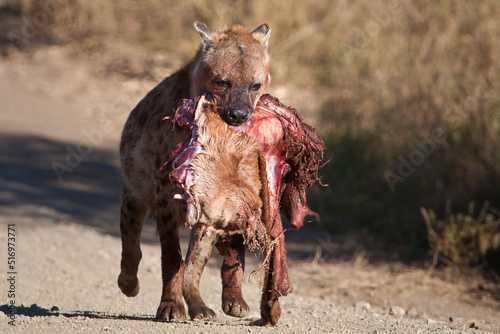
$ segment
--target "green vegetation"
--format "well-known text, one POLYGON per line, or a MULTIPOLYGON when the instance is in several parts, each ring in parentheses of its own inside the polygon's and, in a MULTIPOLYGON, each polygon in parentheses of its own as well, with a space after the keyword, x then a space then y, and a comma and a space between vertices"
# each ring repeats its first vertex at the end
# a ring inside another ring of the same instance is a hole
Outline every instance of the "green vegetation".
MULTIPOLYGON (((442 217, 448 200, 452 211, 464 212, 470 202, 489 202, 493 208, 500 208, 500 68, 498 60, 500 53, 500 2, 493 0, 474 2, 463 0, 426 1, 422 0, 329 1, 325 0, 301 1, 263 1, 147 0, 59 1, 47 10, 43 9, 43 0, 20 1, 19 12, 30 20, 41 10, 45 10, 50 20, 40 31, 39 37, 54 43, 77 43, 94 47, 116 41, 142 46, 150 50, 167 52, 183 60, 191 57, 199 42, 191 24, 197 19, 212 27, 239 22, 251 29, 266 21, 272 28, 271 45, 273 84, 300 90, 314 91, 321 106, 318 110, 305 110, 320 115, 321 131, 326 143, 326 157, 333 160, 323 169, 325 188, 317 187, 310 192, 310 205, 321 213, 322 219, 318 226, 336 232, 363 230, 377 237, 406 246, 408 259, 420 257, 436 240, 427 229, 418 209, 425 207, 442 217)), ((448 225, 467 226, 480 223, 457 215, 455 219, 446 219, 448 225)), ((442 222, 437 217, 430 222, 442 222)), ((484 233, 479 226, 476 233, 484 233)), ((463 238, 459 232, 454 238, 463 238)))

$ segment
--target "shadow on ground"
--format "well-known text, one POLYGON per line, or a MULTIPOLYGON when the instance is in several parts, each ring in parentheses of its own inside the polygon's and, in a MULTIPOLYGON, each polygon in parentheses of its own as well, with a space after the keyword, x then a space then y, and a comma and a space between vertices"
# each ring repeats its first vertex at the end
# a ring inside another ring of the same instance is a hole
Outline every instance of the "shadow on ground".
POLYGON ((0 210, 0 214, 30 216, 34 219, 44 217, 51 218, 56 222, 69 220, 95 227, 102 232, 118 236, 119 230, 118 219, 121 183, 118 165, 118 158, 117 153, 96 148, 92 148, 87 152, 80 151, 86 155, 78 154, 76 145, 36 136, 29 136, 7 135, 0 135, 0 210))
MULTIPOLYGON (((154 321, 160 321, 155 318, 150 316, 130 316, 119 314, 111 314, 102 312, 88 311, 59 312, 58 308, 54 306, 51 310, 41 307, 35 304, 30 305, 32 306, 25 306, 23 305, 15 307, 15 312, 16 316, 20 315, 30 317, 50 317, 62 315, 69 318, 78 317, 83 317, 93 319, 104 319, 127 320, 154 321)), ((8 316, 11 311, 8 304, 3 304, 5 305, 0 305, 0 311, 4 313, 8 316)))
MULTIPOLYGON (((0 216, 18 215, 29 217, 31 221, 42 218, 48 218, 56 222, 66 222, 71 221, 96 228, 99 232, 119 237, 119 216, 121 181, 119 169, 118 150, 114 151, 94 148, 84 156, 78 154, 78 147, 74 144, 36 136, 26 136, 2 134, 0 138, 0 207, 0 216)), ((299 231, 287 231, 289 257, 299 259, 312 259, 319 244, 318 240, 325 237, 324 233, 303 226, 299 231)), ((145 224, 142 241, 158 243, 154 223, 145 224)), ((336 243, 325 239, 322 243, 328 246, 335 247, 336 243)), ((187 237, 187 233, 183 233, 183 239, 187 237)))

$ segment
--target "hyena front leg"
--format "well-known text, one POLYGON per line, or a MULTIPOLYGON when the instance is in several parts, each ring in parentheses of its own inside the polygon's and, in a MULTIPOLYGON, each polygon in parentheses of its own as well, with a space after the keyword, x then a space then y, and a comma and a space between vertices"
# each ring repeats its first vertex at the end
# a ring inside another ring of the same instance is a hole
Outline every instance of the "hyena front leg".
POLYGON ((161 246, 161 254, 162 276, 163 287, 162 292, 161 301, 157 311, 156 318, 162 320, 176 320, 181 321, 186 320, 186 314, 184 306, 182 293, 184 277, 185 265, 182 257, 179 239, 179 228, 177 222, 173 220, 172 214, 168 213, 162 213, 157 215, 157 223, 161 246))
POLYGON ((122 292, 129 297, 135 297, 139 292, 139 284, 137 276, 138 267, 142 256, 140 245, 140 239, 143 222, 145 216, 146 210, 133 196, 127 188, 123 185, 122 194, 122 199, 120 217, 120 227, 122 243, 121 271, 118 278, 118 284, 122 292))
POLYGON ((205 266, 212 253, 213 248, 217 239, 217 233, 208 233, 198 225, 195 225, 191 232, 189 246, 186 258, 186 265, 183 292, 184 297, 188 306, 188 313, 192 319, 215 320, 216 316, 214 311, 207 307, 200 295, 199 289, 199 285, 202 273, 205 266))
POLYGON ((225 314, 236 317, 245 317, 249 311, 249 307, 243 298, 242 291, 242 282, 245 264, 245 248, 243 236, 238 234, 232 236, 230 242, 229 247, 225 255, 221 271, 223 289, 222 294, 222 308, 225 314))

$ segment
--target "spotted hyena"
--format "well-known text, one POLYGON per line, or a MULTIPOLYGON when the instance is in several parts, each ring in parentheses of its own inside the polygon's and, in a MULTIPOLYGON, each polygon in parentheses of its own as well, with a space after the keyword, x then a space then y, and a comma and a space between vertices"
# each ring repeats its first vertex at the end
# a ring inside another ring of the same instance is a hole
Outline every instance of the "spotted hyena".
MULTIPOLYGON (((136 296, 140 290, 137 276, 138 266, 141 258, 140 237, 143 221, 148 213, 156 219, 161 246, 161 257, 163 289, 156 317, 163 320, 184 320, 186 316, 183 301, 183 296, 188 306, 189 315, 193 319, 215 319, 215 313, 204 304, 199 292, 200 275, 217 241, 215 234, 204 234, 199 230, 193 229, 186 262, 182 258, 179 242, 179 228, 185 224, 186 202, 174 199, 174 185, 160 173, 160 168, 176 148, 178 143, 186 141, 189 135, 186 129, 169 126, 162 119, 167 116, 173 117, 175 108, 181 100, 204 94, 209 99, 216 100, 221 119, 229 125, 240 125, 249 118, 269 83, 269 56, 267 50, 271 28, 265 23, 250 33, 240 26, 233 26, 214 33, 203 23, 195 22, 194 26, 201 38, 201 47, 192 61, 164 80, 146 95, 132 111, 124 127, 120 145, 120 153, 123 181, 120 223, 122 242, 121 272, 118 279, 118 284, 122 292, 129 297, 136 296), (200 238, 204 247, 194 247, 194 243, 200 238)), ((244 265, 244 246, 240 235, 234 235, 226 252, 222 267, 222 308, 226 314, 239 317, 245 316, 249 309, 242 296, 241 287, 244 265)))

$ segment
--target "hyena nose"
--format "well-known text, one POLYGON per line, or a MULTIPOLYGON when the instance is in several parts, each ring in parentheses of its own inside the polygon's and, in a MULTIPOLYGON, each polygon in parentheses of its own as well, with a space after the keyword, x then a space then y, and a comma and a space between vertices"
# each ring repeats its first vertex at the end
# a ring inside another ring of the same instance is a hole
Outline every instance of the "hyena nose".
POLYGON ((249 117, 249 111, 245 109, 235 109, 233 110, 229 110, 228 115, 228 119, 230 124, 233 125, 239 125, 245 122, 249 117))

